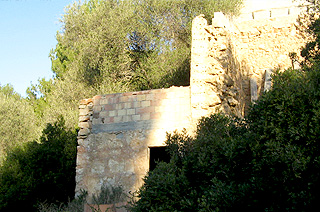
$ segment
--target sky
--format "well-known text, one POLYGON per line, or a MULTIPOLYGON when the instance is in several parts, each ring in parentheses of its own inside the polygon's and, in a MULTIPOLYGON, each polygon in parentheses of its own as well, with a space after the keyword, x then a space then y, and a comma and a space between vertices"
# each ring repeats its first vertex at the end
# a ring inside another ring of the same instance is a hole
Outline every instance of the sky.
POLYGON ((57 42, 55 38, 56 33, 61 27, 59 20, 64 12, 64 8, 76 0, 0 0, 0 85, 3 86, 10 83, 18 93, 25 97, 27 88, 32 84, 37 84, 38 80, 42 78, 51 79, 54 73, 51 70, 51 62, 49 58, 49 54, 51 49, 55 48, 57 42))

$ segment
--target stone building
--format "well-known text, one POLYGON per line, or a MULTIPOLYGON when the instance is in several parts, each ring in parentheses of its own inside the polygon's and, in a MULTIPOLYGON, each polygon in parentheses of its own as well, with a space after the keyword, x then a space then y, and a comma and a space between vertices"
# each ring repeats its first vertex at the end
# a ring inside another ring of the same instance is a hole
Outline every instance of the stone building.
POLYGON ((283 69, 291 67, 290 52, 299 52, 301 47, 305 44, 305 39, 300 35, 296 21, 298 14, 304 9, 295 5, 283 7, 252 10, 247 9, 237 18, 226 17, 223 13, 215 13, 210 26, 201 14, 193 20, 192 33, 191 68, 190 86, 115 94, 99 95, 89 99, 81 100, 80 107, 78 149, 76 175, 76 193, 82 189, 87 190, 90 195, 99 192, 102 184, 121 185, 127 191, 135 191, 142 185, 144 177, 156 158, 162 155, 167 133, 185 128, 188 133, 192 134, 198 119, 211 113, 222 112, 243 117, 252 100, 256 100, 259 93, 270 88, 270 75, 273 70, 278 68, 283 69))

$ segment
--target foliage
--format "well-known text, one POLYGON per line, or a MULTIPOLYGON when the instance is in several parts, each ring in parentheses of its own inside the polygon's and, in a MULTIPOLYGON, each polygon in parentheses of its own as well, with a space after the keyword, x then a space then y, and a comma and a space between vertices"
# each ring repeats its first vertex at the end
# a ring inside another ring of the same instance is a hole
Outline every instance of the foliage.
POLYGON ((42 79, 28 90, 30 102, 44 123, 51 123, 59 114, 64 116, 67 127, 74 127, 77 123, 77 117, 78 101, 98 94, 115 93, 175 86, 189 85, 190 65, 191 29, 191 22, 194 16, 204 13, 210 19, 215 11, 221 10, 227 13, 237 14, 242 0, 217 0, 213 1, 209 0, 194 1, 186 0, 170 0, 166 1, 160 0, 127 0, 123 1, 109 0, 90 0, 82 3, 76 2, 67 7, 61 20, 63 29, 56 34, 57 46, 51 51, 50 56, 52 63, 52 70, 55 75, 54 79, 47 81, 42 79))
POLYGON ((191 40, 191 20, 200 13, 208 14, 209 18, 213 16, 214 11, 221 10, 231 13, 235 13, 239 7, 240 1, 236 0, 222 1, 218 0, 214 1, 205 0, 201 1, 192 1, 184 0, 174 1, 146 0, 142 1, 134 0, 119 1, 111 0, 103 1, 91 0, 82 4, 76 2, 68 8, 62 20, 63 26, 62 31, 57 34, 58 43, 55 49, 51 51, 52 67, 53 71, 60 80, 67 77, 66 73, 70 73, 77 77, 77 81, 95 89, 107 92, 148 89, 166 87, 172 83, 178 85, 187 85, 189 80, 186 76, 183 82, 175 81, 168 84, 167 79, 174 77, 175 71, 181 70, 187 76, 189 72, 188 63, 184 62, 189 59, 191 40))
POLYGON ((257 139, 260 145, 259 154, 259 162, 257 165, 260 171, 259 175, 265 175, 265 181, 260 183, 266 194, 270 194, 276 201, 271 202, 265 201, 265 205, 271 205, 274 210, 282 210, 286 208, 299 211, 309 211, 313 207, 318 207, 316 202, 319 197, 319 160, 320 154, 319 149, 320 127, 319 129, 320 118, 319 83, 320 77, 318 69, 314 66, 306 72, 297 70, 288 70, 282 73, 277 73, 273 78, 273 86, 272 91, 265 94, 252 108, 248 119, 253 136, 257 139))
POLYGON ((7 152, 5 151, 9 151, 10 149, 20 145, 25 142, 35 139, 40 135, 40 129, 37 118, 32 108, 27 101, 14 91, 13 87, 9 85, 0 86, 0 116, 1 120, 0 125, 0 165, 7 152))
POLYGON ((75 182, 76 142, 76 133, 65 128, 64 121, 61 117, 53 124, 48 124, 38 142, 34 141, 13 149, 9 152, 3 164, 0 168, 0 211, 8 211, 31 210, 37 203, 47 201, 49 204, 56 201, 65 202, 74 196, 75 182))
POLYGON ((88 194, 87 192, 82 190, 81 194, 67 203, 67 204, 60 203, 60 204, 55 203, 51 203, 43 202, 39 203, 37 207, 37 211, 42 212, 83 212, 84 210, 84 206, 87 202, 86 199, 88 194))
POLYGON ((249 197, 252 185, 250 181, 250 171, 252 168, 251 163, 253 156, 250 139, 246 139, 247 130, 244 123, 239 120, 233 119, 219 114, 215 114, 201 120, 198 126, 197 135, 194 139, 182 134, 169 135, 167 141, 168 147, 171 157, 170 163, 159 163, 155 170, 149 173, 145 179, 145 183, 139 191, 138 196, 138 201, 133 204, 132 211, 217 211, 221 209, 229 211, 235 207, 240 205, 249 197))
POLYGON ((62 212, 66 211, 79 212, 83 212, 84 210, 84 205, 87 203, 92 211, 101 212, 100 208, 94 207, 94 205, 112 204, 119 203, 126 201, 127 197, 124 193, 124 192, 121 186, 102 185, 100 193, 92 196, 92 200, 88 202, 88 194, 86 191, 82 190, 80 195, 71 201, 70 201, 66 204, 60 203, 62 204, 57 204, 44 202, 39 204, 38 207, 38 211, 45 212, 62 212))
POLYGON ((319 210, 318 201, 320 197, 320 141, 320 72, 312 65, 313 69, 306 71, 288 69, 282 73, 276 73, 273 77, 273 86, 271 90, 263 95, 252 107, 246 120, 236 120, 217 114, 201 120, 198 126, 197 135, 194 139, 182 134, 169 135, 167 142, 171 156, 170 163, 161 163, 144 178, 145 183, 138 193, 138 201, 133 203, 132 211, 233 211, 240 209, 252 211, 304 211, 319 210))
POLYGON ((109 204, 118 203, 123 201, 127 198, 126 197, 123 190, 121 186, 117 186, 103 185, 99 194, 97 195, 93 195, 92 199, 92 203, 95 204, 109 204))
POLYGON ((314 19, 316 20, 312 20, 310 26, 309 24, 308 30, 310 34, 313 39, 307 43, 303 50, 301 51, 301 55, 304 59, 305 60, 301 63, 305 66, 305 69, 310 69, 312 65, 313 65, 316 63, 320 64, 320 54, 319 50, 320 34, 320 28, 319 23, 320 25, 320 19, 314 19))
POLYGON ((304 38, 308 41, 305 46, 302 50, 301 52, 301 56, 303 57, 301 64, 304 68, 304 70, 312 69, 311 65, 315 65, 315 62, 319 64, 320 60, 319 46, 320 36, 320 26, 319 28, 320 21, 319 19, 320 5, 318 0, 305 0, 301 2, 304 3, 308 5, 307 8, 308 8, 306 12, 299 15, 298 22, 300 26, 300 31, 304 32, 302 34, 304 38))

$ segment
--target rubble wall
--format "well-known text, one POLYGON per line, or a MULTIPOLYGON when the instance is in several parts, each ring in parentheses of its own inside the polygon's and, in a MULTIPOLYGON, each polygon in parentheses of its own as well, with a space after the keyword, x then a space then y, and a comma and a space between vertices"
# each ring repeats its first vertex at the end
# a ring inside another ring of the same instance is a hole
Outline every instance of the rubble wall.
POLYGON ((246 13, 237 18, 230 18, 219 12, 214 14, 211 25, 207 24, 207 21, 203 15, 196 17, 193 21, 192 29, 191 72, 190 87, 191 85, 191 97, 193 117, 197 118, 203 116, 218 112, 222 112, 235 115, 242 118, 246 113, 251 102, 252 96, 250 82, 256 84, 257 90, 256 92, 259 96, 266 88, 264 86, 266 79, 266 71, 279 69, 283 70, 293 66, 292 62, 289 56, 291 52, 299 54, 306 41, 299 31, 299 25, 297 21, 298 16, 305 8, 295 7, 289 7, 287 8, 277 8, 255 11, 246 13))
POLYGON ((172 132, 183 128, 187 128, 190 124, 191 111, 190 100, 190 87, 170 87, 172 88, 125 93, 112 94, 96 96, 91 99, 82 100, 80 104, 80 110, 79 125, 81 129, 78 134, 78 156, 77 154, 76 192, 80 192, 81 189, 88 191, 90 195, 99 193, 101 186, 105 184, 116 185, 121 185, 127 191, 134 191, 142 185, 142 179, 149 169, 149 147, 160 146, 165 146, 166 132, 172 132))

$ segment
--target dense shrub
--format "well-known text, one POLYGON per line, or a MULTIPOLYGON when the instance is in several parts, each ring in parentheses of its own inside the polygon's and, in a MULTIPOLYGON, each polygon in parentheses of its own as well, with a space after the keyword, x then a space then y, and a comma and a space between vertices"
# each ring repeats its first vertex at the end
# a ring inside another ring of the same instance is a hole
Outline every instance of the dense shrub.
POLYGON ((160 163, 154 171, 150 172, 145 179, 145 183, 138 193, 139 200, 133 206, 133 211, 214 211, 220 208, 230 209, 235 205, 241 205, 245 198, 250 192, 250 172, 253 155, 250 140, 246 139, 247 130, 245 124, 237 120, 219 114, 215 114, 207 118, 203 118, 200 122, 197 132, 197 137, 194 139, 182 134, 169 135, 167 141, 168 147, 171 157, 170 163, 160 163))
POLYGON ((69 198, 74 198, 75 180, 76 144, 77 146, 76 133, 65 129, 63 118, 59 118, 57 122, 53 124, 48 124, 46 128, 44 129, 39 141, 30 142, 21 147, 17 147, 9 152, 7 157, 0 169, 0 211, 18 211, 27 210, 32 211, 38 202, 67 202, 69 198))
POLYGON ((256 160, 257 164, 255 166, 257 171, 253 173, 259 180, 260 194, 269 197, 264 200, 265 208, 270 208, 274 210, 285 210, 310 211, 312 208, 319 207, 317 201, 319 198, 320 162, 319 164, 320 154, 320 84, 320 73, 317 67, 313 65, 313 69, 309 69, 307 72, 296 70, 288 70, 282 73, 277 73, 273 78, 273 87, 271 91, 264 94, 257 103, 252 108, 248 117, 251 134, 259 143, 256 160))
POLYGON ((150 172, 145 179, 145 183, 138 193, 138 201, 133 203, 132 211, 237 211, 241 208, 250 211, 311 211, 319 208, 318 200, 320 196, 320 73, 314 64, 313 69, 304 72, 299 70, 288 70, 282 73, 276 73, 273 77, 273 86, 271 90, 263 95, 252 107, 248 117, 244 120, 238 120, 218 114, 202 119, 198 124, 197 136, 193 139, 183 134, 176 134, 168 136, 167 143, 171 158, 170 163, 160 163, 155 170, 150 172))

